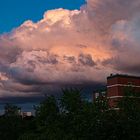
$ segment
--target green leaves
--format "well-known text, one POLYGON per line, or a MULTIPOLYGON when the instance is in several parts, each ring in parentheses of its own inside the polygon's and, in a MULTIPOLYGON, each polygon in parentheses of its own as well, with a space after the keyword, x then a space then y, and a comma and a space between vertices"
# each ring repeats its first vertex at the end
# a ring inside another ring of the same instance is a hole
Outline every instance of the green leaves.
POLYGON ((47 139, 48 140, 91 140, 89 139, 102 140, 107 139, 107 140, 130 139, 136 139, 140 131, 140 115, 139 104, 135 100, 139 98, 131 98, 125 97, 120 100, 117 107, 120 110, 110 109, 108 103, 106 96, 97 98, 93 103, 88 102, 81 99, 81 90, 75 89, 63 89, 63 95, 58 103, 54 97, 49 97, 39 105, 36 109, 36 120, 43 123, 37 123, 36 139, 43 140, 47 139))
POLYGON ((82 107, 82 101, 80 93, 81 91, 77 89, 74 89, 70 88, 72 89, 67 89, 63 90, 65 89, 61 90, 63 91, 63 96, 62 96, 60 104, 61 104, 61 108, 62 108, 67 112, 72 112, 70 113, 74 112, 72 113, 76 112, 75 113, 79 111, 82 107))
POLYGON ((19 108, 13 105, 6 105, 5 108, 7 116, 0 118, 0 138, 7 140, 93 140, 91 139, 100 140, 111 140, 126 139, 131 140, 140 139, 140 98, 134 94, 129 91, 129 94, 118 101, 117 107, 118 109, 113 108, 109 108, 108 103, 106 96, 97 98, 94 102, 87 102, 81 98, 81 90, 75 89, 64 89, 63 92, 63 96, 58 100, 53 96, 48 97, 37 106, 35 106, 35 117, 30 120, 25 120, 16 116, 17 112, 19 108))
POLYGON ((6 104, 4 108, 5 110, 5 116, 19 116, 20 115, 20 111, 21 109, 15 105, 11 104, 6 104))

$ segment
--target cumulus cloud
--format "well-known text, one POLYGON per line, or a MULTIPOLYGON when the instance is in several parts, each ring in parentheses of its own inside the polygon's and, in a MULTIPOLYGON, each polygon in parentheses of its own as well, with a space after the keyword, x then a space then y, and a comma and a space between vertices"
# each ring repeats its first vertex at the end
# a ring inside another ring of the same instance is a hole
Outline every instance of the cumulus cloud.
POLYGON ((105 0, 87 0, 86 4, 82 6, 80 10, 71 10, 61 9, 50 10, 44 13, 43 19, 35 23, 29 20, 24 22, 23 24, 9 33, 0 35, 0 87, 4 92, 4 94, 11 92, 11 96, 13 95, 13 91, 16 93, 25 93, 24 96, 42 93, 47 90, 47 87, 54 86, 58 87, 58 85, 75 84, 80 85, 88 83, 102 83, 106 81, 106 76, 113 72, 118 73, 124 73, 138 74, 140 69, 140 55, 139 57, 140 49, 140 30, 139 26, 140 22, 140 0, 105 0))

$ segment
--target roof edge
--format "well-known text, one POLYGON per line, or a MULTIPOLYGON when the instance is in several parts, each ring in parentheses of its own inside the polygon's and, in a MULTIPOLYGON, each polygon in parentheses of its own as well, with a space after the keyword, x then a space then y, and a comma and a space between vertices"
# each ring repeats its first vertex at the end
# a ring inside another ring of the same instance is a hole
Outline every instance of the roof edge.
POLYGON ((107 79, 116 78, 117 77, 130 78, 140 79, 140 76, 133 75, 123 74, 109 74, 111 75, 107 77, 107 79))

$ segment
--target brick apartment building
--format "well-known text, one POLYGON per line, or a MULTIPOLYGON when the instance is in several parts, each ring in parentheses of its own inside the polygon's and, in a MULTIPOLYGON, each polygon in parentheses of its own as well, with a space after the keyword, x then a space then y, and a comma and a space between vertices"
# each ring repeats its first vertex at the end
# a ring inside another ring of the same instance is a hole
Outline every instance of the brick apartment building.
POLYGON ((126 89, 130 88, 134 90, 132 91, 136 94, 140 94, 140 77, 127 75, 123 75, 119 74, 113 75, 112 74, 108 77, 107 78, 107 97, 109 100, 110 107, 111 106, 113 107, 116 103, 116 102, 118 99, 123 97, 124 96, 125 96, 126 89))

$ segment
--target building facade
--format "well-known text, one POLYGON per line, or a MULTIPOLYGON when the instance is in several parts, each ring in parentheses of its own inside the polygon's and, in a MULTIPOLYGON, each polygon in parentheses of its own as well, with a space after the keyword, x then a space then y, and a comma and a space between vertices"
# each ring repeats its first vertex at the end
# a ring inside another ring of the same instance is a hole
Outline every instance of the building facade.
POLYGON ((98 98, 105 98, 106 96, 106 91, 105 90, 103 91, 98 91, 94 93, 93 94, 93 101, 94 101, 98 98))
POLYGON ((23 117, 21 118, 30 117, 32 116, 32 112, 21 112, 21 114, 19 114, 23 117))
POLYGON ((109 100, 110 107, 111 105, 112 107, 115 106, 117 101, 124 96, 125 96, 126 93, 127 95, 128 90, 130 90, 133 92, 131 93, 140 94, 140 77, 133 76, 127 75, 123 75, 119 74, 113 75, 112 74, 108 77, 107 78, 107 97, 109 100))

